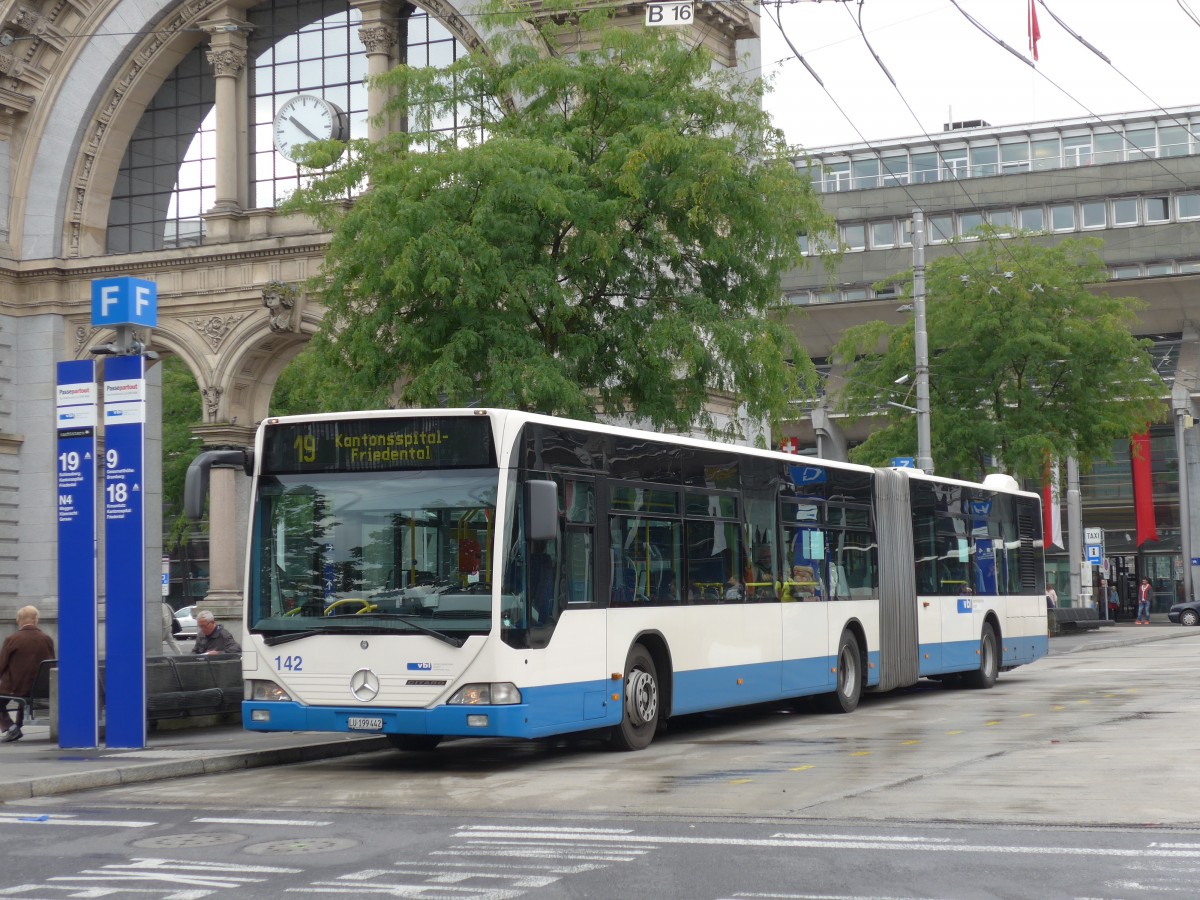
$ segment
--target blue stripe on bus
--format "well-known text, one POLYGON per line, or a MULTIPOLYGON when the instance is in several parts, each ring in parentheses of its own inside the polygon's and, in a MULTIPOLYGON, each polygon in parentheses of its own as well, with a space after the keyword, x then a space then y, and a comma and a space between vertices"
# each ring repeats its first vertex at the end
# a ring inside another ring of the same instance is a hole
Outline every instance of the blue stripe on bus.
MULTIPOLYGON (((499 706, 440 706, 432 709, 331 707, 306 707, 297 703, 243 702, 243 726, 248 730, 349 732, 348 721, 351 717, 381 718, 383 722, 382 733, 464 736, 535 738, 619 724, 622 703, 611 695, 620 688, 613 681, 603 679, 590 682, 523 688, 523 704, 499 706), (467 716, 487 715, 487 726, 467 725, 467 716), (255 710, 270 711, 270 722, 256 722, 251 717, 255 710)), ((834 656, 679 672, 674 675, 672 712, 679 715, 831 691, 835 688, 834 656)), ((976 669, 978 641, 964 641, 941 645, 941 662, 933 668, 939 644, 921 645, 921 676, 976 669)), ((1005 641, 1002 666, 1016 665, 1047 655, 1048 637, 1029 636, 1005 641)), ((879 652, 868 653, 867 685, 879 683, 879 652)))

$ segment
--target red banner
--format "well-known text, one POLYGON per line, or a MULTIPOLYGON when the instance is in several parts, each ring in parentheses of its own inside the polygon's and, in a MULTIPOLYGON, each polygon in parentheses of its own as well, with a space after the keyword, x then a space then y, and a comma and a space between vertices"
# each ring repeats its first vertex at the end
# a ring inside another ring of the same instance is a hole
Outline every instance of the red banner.
POLYGON ((1154 512, 1150 440, 1148 431, 1132 436, 1130 444, 1132 477, 1136 525, 1136 544, 1140 547, 1145 541, 1158 541, 1158 536, 1154 512))

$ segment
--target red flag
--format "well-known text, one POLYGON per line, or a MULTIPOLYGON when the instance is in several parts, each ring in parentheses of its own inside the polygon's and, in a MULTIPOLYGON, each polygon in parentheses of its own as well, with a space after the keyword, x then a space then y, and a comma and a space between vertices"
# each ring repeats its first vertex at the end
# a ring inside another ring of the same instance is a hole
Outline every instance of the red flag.
POLYGON ((1029 40, 1029 45, 1033 60, 1037 61, 1039 58, 1037 47, 1037 43, 1040 38, 1040 29, 1038 23, 1035 5, 1036 0, 1029 0, 1027 23, 1029 40))
POLYGON ((1059 477, 1059 468, 1057 460, 1052 461, 1048 458, 1044 469, 1043 488, 1043 535, 1044 547, 1047 551, 1053 546, 1064 548, 1061 525, 1059 477))
POLYGON ((1145 541, 1155 541, 1159 540, 1156 526, 1153 499, 1150 440, 1148 431, 1132 436, 1131 441, 1131 462, 1136 528, 1136 544, 1139 548, 1145 541))

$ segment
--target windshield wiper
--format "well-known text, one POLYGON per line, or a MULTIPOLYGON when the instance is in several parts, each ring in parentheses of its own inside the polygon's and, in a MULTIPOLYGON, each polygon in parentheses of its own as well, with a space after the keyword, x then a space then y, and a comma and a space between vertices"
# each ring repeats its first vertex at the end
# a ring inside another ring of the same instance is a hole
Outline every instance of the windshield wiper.
POLYGON ((462 647, 466 641, 414 621, 415 617, 410 615, 394 613, 368 612, 357 615, 363 618, 381 618, 391 620, 398 620, 419 631, 455 647, 462 647))

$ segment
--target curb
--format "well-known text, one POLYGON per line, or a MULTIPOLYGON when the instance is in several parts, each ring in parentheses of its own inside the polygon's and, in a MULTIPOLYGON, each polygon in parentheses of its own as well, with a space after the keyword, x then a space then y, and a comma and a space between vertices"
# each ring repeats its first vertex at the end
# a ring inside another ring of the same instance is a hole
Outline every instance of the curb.
POLYGON ((392 746, 386 738, 374 737, 262 750, 219 754, 212 757, 150 762, 131 762, 93 771, 53 775, 0 784, 0 802, 63 794, 100 788, 144 783, 178 777, 213 774, 237 770, 296 763, 354 755, 388 749, 392 746))

